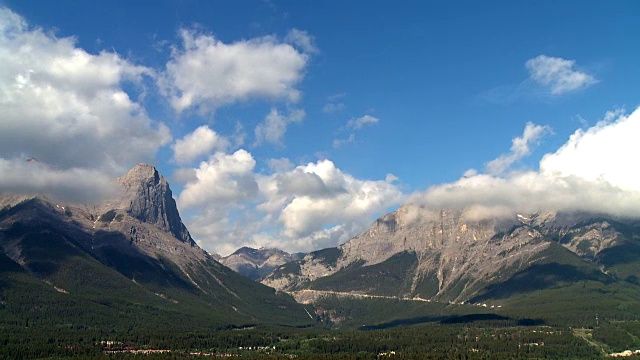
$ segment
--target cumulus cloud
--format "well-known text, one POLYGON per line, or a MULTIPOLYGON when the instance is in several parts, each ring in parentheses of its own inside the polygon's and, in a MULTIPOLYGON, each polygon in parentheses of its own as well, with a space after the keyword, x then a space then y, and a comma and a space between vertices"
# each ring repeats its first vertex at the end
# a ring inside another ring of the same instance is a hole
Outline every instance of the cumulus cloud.
POLYGON ((266 117, 264 121, 257 126, 255 130, 256 146, 266 142, 279 146, 284 146, 283 139, 286 131, 289 124, 298 123, 302 122, 306 115, 303 109, 294 109, 285 115, 280 113, 277 109, 272 108, 270 112, 266 117))
POLYGON ((552 95, 559 95, 585 88, 597 82, 593 76, 585 72, 579 71, 575 69, 575 61, 556 57, 549 57, 544 55, 540 55, 528 60, 525 65, 530 74, 530 78, 543 86, 548 87, 552 95))
POLYGON ((640 168, 634 165, 637 161, 637 156, 640 152, 640 144, 637 139, 640 132, 640 107, 628 116, 621 111, 616 111, 608 113, 603 120, 587 130, 577 130, 562 147, 552 154, 545 155, 540 162, 540 170, 544 175, 561 177, 574 176, 590 181, 603 181, 621 189, 629 191, 640 191, 640 168))
MULTIPOLYGON (((132 64, 115 53, 103 51, 98 54, 91 54, 78 47, 74 38, 60 38, 39 28, 31 28, 21 16, 5 8, 0 8, 0 106, 2 113, 0 120, 0 153, 5 169, 0 174, 0 178, 7 178, 11 172, 9 166, 15 166, 13 173, 26 177, 35 170, 19 165, 26 157, 35 157, 55 170, 38 170, 42 181, 50 180, 52 184, 64 185, 61 179, 62 174, 82 173, 91 174, 98 171, 105 176, 116 177, 138 162, 153 160, 158 149, 172 140, 167 127, 150 119, 141 104, 131 99, 123 87, 125 83, 142 88, 142 78, 153 73, 150 69, 132 64)), ((25 181, 22 191, 28 191, 28 185, 32 183, 34 191, 48 190, 58 194, 66 193, 63 188, 55 189, 25 181)), ((89 176, 80 178, 90 182, 95 180, 89 176)))
MULTIPOLYGON (((300 97, 300 91, 294 87, 303 79, 303 72, 308 60, 308 55, 287 43, 279 42, 273 35, 227 44, 208 34, 203 34, 191 29, 181 29, 179 33, 183 45, 174 49, 171 60, 167 63, 164 76, 160 78, 159 84, 169 98, 174 109, 178 112, 191 108, 197 108, 202 111, 212 111, 221 106, 250 98, 261 97, 276 99, 285 99, 295 103, 300 97)), ((299 41, 302 37, 299 33, 297 37, 299 41)))
POLYGON ((536 125, 530 122, 527 122, 522 137, 516 137, 512 139, 512 145, 509 153, 504 154, 493 160, 487 163, 486 167, 489 173, 495 175, 501 174, 511 167, 513 163, 527 156, 531 153, 531 145, 537 144, 541 137, 551 132, 551 128, 547 126, 536 125))
POLYGON ((411 201, 433 208, 464 208, 475 217, 513 216, 514 212, 565 211, 585 211, 625 217, 640 217, 640 171, 633 165, 640 150, 640 145, 634 135, 640 133, 640 108, 627 116, 619 112, 610 113, 603 121, 586 130, 578 129, 562 147, 553 153, 546 154, 540 162, 539 170, 512 172, 503 176, 487 174, 471 174, 455 182, 434 186, 422 193, 415 195, 411 201))
POLYGON ((367 126, 376 125, 381 120, 368 114, 361 117, 357 118, 350 119, 344 128, 351 131, 346 138, 339 138, 333 140, 333 147, 337 148, 343 145, 354 142, 356 139, 356 132, 367 126))
POLYGON ((252 171, 256 163, 251 154, 242 149, 232 154, 227 154, 219 152, 211 156, 207 162, 201 162, 199 168, 195 169, 195 177, 196 181, 187 183, 177 200, 181 207, 204 207, 211 203, 215 206, 224 206, 236 201, 250 199, 257 194, 258 188, 252 171))
POLYGON ((369 224, 371 216, 399 203, 403 198, 403 194, 392 182, 395 178, 390 178, 386 180, 364 180, 355 178, 335 167, 334 163, 329 160, 322 160, 315 163, 310 163, 304 166, 299 166, 289 172, 275 174, 261 180, 261 188, 266 195, 267 201, 260 205, 261 209, 280 212, 278 219, 284 226, 283 234, 290 238, 297 238, 309 236, 314 233, 325 229, 328 224, 350 223, 364 221, 369 224))
POLYGON ((340 170, 328 159, 291 168, 289 160, 281 159, 270 162, 273 170, 272 174, 259 174, 254 171, 255 161, 244 149, 230 155, 219 153, 195 170, 196 175, 179 196, 179 205, 185 209, 195 207, 201 209, 198 215, 186 219, 193 236, 200 240, 202 247, 214 249, 220 253, 234 250, 243 245, 258 246, 277 246, 290 251, 308 251, 323 247, 334 246, 363 231, 369 226, 373 216, 384 212, 388 207, 398 205, 405 197, 393 182, 398 179, 390 174, 385 180, 372 180, 358 179, 340 170))
POLYGON ((213 151, 224 151, 229 147, 230 143, 225 137, 221 136, 207 126, 204 125, 197 128, 191 133, 188 134, 183 138, 176 141, 172 148, 174 152, 174 160, 180 163, 188 163, 204 155, 208 155, 213 151))

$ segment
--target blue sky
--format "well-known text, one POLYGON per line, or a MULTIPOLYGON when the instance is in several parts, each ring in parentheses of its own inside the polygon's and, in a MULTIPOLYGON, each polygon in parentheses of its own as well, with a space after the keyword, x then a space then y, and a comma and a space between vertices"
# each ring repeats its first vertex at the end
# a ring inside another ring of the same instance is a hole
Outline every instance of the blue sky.
POLYGON ((0 146, 0 166, 13 173, 38 174, 52 182, 35 184, 17 177, 0 179, 0 191, 45 192, 52 196, 76 198, 95 197, 90 186, 60 179, 78 178, 110 179, 138 162, 152 162, 169 179, 189 230, 206 250, 227 253, 240 246, 277 246, 297 251, 336 245, 366 229, 374 218, 416 196, 443 206, 461 203, 438 195, 449 187, 464 188, 460 177, 515 181, 512 174, 545 173, 540 163, 545 154, 557 154, 579 128, 587 132, 612 112, 608 122, 616 125, 639 105, 640 54, 633 40, 640 38, 638 2, 555 1, 485 2, 378 1, 358 2, 330 1, 115 1, 103 2, 4 0, 2 54, 5 65, 0 92, 7 115, 0 118, 5 146, 0 146), (33 156, 47 165, 45 170, 26 168, 19 160, 33 156), (101 97, 126 94, 122 103, 101 97), (35 108, 50 109, 43 116, 26 111, 35 108), (45 141, 38 129, 51 132, 45 141), (105 161, 87 154, 103 153, 105 161), (84 60, 73 56, 79 50, 84 60))

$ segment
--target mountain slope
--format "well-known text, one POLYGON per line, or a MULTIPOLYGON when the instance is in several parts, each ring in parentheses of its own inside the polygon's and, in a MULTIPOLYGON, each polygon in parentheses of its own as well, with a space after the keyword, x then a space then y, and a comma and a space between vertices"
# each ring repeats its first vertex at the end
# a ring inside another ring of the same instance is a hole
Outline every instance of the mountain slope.
POLYGON ((304 259, 281 266, 262 280, 264 284, 299 295, 303 293, 308 300, 309 290, 422 299, 458 303, 483 301, 488 299, 503 300, 541 290, 568 287, 581 281, 594 281, 604 285, 622 281, 630 284, 635 282, 640 258, 638 252, 640 230, 632 220, 608 219, 591 214, 544 213, 528 216, 514 214, 512 219, 492 219, 476 220, 471 212, 460 210, 429 211, 414 205, 405 205, 396 211, 379 218, 369 230, 338 247, 308 254, 304 259))
POLYGON ((3 285, 0 291, 4 309, 0 314, 0 319, 33 319, 34 312, 41 323, 92 324, 97 327, 168 326, 173 329, 182 326, 187 329, 262 323, 306 324, 310 321, 304 309, 286 294, 276 294, 274 290, 239 275, 219 263, 195 244, 180 218, 168 184, 151 165, 139 165, 117 181, 124 188, 121 196, 97 206, 81 205, 61 205, 39 197, 22 199, 6 196, 3 201, 4 207, 0 212, 0 281, 3 285), (60 310, 40 307, 40 303, 47 303, 60 310))

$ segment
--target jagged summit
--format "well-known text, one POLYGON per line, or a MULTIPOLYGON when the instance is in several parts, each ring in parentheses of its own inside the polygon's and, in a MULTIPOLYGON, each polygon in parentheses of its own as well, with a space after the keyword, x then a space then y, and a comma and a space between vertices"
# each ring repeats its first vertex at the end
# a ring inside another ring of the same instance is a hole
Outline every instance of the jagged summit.
POLYGON ((172 196, 172 192, 166 180, 157 170, 154 166, 142 163, 137 165, 122 177, 116 180, 122 185, 124 192, 120 205, 128 214, 144 222, 156 225, 161 228, 172 233, 175 237, 184 242, 193 243, 191 236, 181 220, 175 201, 172 196))

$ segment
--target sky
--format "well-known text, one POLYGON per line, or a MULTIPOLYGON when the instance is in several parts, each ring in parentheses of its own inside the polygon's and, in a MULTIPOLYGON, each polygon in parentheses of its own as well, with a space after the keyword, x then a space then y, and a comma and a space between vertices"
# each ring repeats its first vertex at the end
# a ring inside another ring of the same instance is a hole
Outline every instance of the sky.
POLYGON ((432 209, 453 207, 466 209, 468 216, 480 218, 546 210, 581 210, 640 218, 640 169, 635 165, 640 151, 640 52, 635 40, 640 38, 640 4, 636 1, 375 1, 359 2, 329 1, 70 1, 0 0, 0 192, 44 195, 70 202, 98 202, 112 195, 113 180, 138 163, 152 163, 169 181, 184 221, 196 241, 206 250, 226 255, 242 246, 278 247, 288 251, 309 251, 337 245, 367 229, 375 218, 408 202, 432 209))

